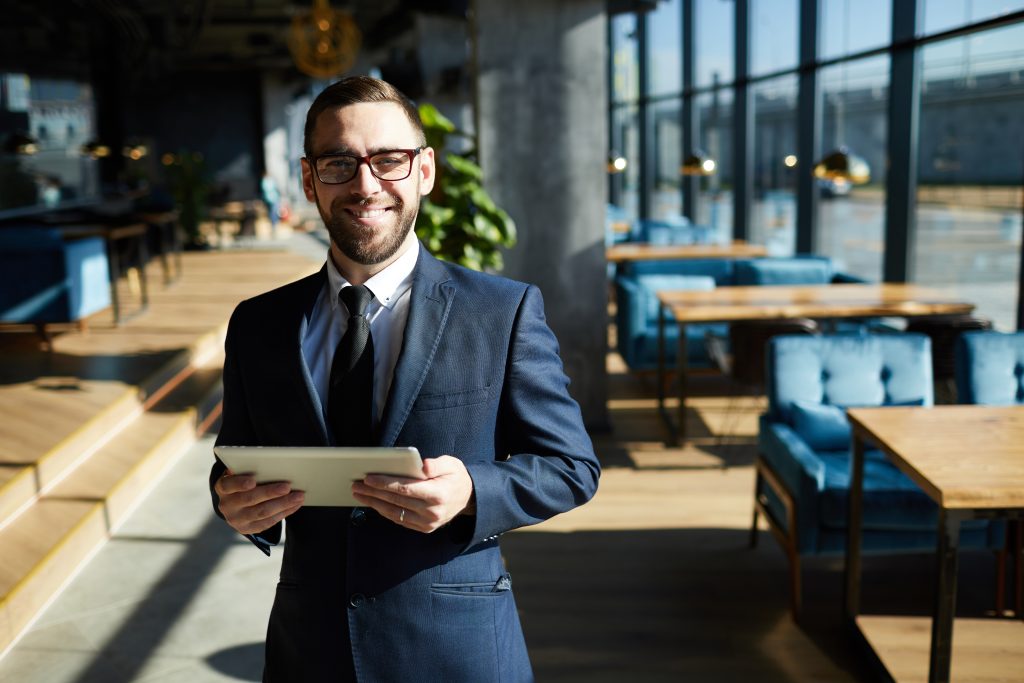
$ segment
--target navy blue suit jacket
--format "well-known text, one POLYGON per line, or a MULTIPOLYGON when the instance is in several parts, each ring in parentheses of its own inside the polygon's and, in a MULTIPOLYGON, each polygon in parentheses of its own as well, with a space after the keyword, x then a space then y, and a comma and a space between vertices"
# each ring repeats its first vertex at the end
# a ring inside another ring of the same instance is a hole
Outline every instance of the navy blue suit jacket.
MULTIPOLYGON (((546 519, 586 502, 596 491, 600 468, 576 403, 569 395, 556 340, 545 321, 541 296, 535 287, 440 262, 421 249, 415 270, 404 340, 377 437, 381 446, 416 446, 424 458, 450 454, 463 460, 474 483, 476 511, 430 534, 404 529, 366 508, 302 508, 286 520, 287 534, 280 580, 268 629, 265 680, 337 681, 338 649, 350 638, 352 659, 359 681, 528 681, 532 675, 507 572, 497 543, 501 533, 546 519)), ((226 340, 223 422, 218 445, 323 446, 334 442, 300 349, 312 309, 327 276, 321 272, 241 303, 232 316, 226 340)), ((280 537, 280 525, 260 535, 274 542, 280 537)), ((218 460, 211 473, 211 486, 224 470, 218 460)))

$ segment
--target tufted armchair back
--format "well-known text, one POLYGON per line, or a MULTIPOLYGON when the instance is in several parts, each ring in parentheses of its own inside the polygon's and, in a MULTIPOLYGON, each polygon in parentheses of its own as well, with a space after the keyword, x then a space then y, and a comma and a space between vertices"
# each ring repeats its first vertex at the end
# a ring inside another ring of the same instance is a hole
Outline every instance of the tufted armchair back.
POLYGON ((817 403, 840 406, 933 405, 933 388, 929 338, 922 334, 864 335, 839 335, 816 336, 782 336, 772 339, 768 356, 767 385, 770 416, 791 423, 793 402, 817 403))
POLYGON ((958 400, 962 403, 996 405, 1024 404, 1024 332, 1006 333, 992 331, 966 332, 958 339, 956 353, 956 375, 958 400))

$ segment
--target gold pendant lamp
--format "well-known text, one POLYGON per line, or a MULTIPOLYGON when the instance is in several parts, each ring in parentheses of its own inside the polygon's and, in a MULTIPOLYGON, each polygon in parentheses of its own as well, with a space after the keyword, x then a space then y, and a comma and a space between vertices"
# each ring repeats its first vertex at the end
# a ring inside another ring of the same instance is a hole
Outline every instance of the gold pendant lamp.
POLYGON ((361 44, 361 34, 349 12, 331 9, 328 0, 315 0, 311 11, 297 14, 293 17, 288 39, 288 44, 297 68, 305 74, 318 78, 332 78, 348 70, 354 62, 361 44))

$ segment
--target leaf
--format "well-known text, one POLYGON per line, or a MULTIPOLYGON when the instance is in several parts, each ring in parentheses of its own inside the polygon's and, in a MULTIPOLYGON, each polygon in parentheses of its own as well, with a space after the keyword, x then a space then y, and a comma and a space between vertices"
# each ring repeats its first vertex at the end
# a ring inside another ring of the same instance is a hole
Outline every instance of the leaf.
POLYGON ((477 181, 483 182, 483 171, 477 164, 459 155, 452 153, 448 153, 445 158, 449 165, 457 172, 465 175, 477 181))

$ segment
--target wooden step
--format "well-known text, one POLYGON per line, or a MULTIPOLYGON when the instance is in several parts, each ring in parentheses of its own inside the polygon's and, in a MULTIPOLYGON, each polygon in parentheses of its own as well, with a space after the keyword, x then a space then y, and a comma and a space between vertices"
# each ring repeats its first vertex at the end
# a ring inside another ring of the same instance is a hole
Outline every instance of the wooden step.
POLYGON ((153 390, 161 398, 149 402, 141 400, 138 414, 80 463, 49 483, 17 517, 0 530, 0 595, 0 652, 5 652, 98 549, 197 437, 197 426, 211 422, 210 413, 219 412, 221 354, 215 354, 176 381, 173 391, 153 390))
MULTIPOLYGON (((122 388, 119 393, 109 395, 107 404, 99 407, 90 402, 68 400, 68 407, 86 411, 81 415, 82 425, 70 433, 58 436, 55 442, 50 442, 35 460, 27 460, 31 447, 46 438, 45 425, 52 420, 52 404, 38 410, 39 429, 15 431, 34 442, 24 445, 25 461, 0 465, 0 529, 13 520, 39 496, 134 421, 145 410, 191 376, 198 367, 222 356, 224 325, 214 331, 201 337, 189 347, 174 355, 140 385, 122 388)), ((212 370, 219 373, 219 364, 212 370)))

